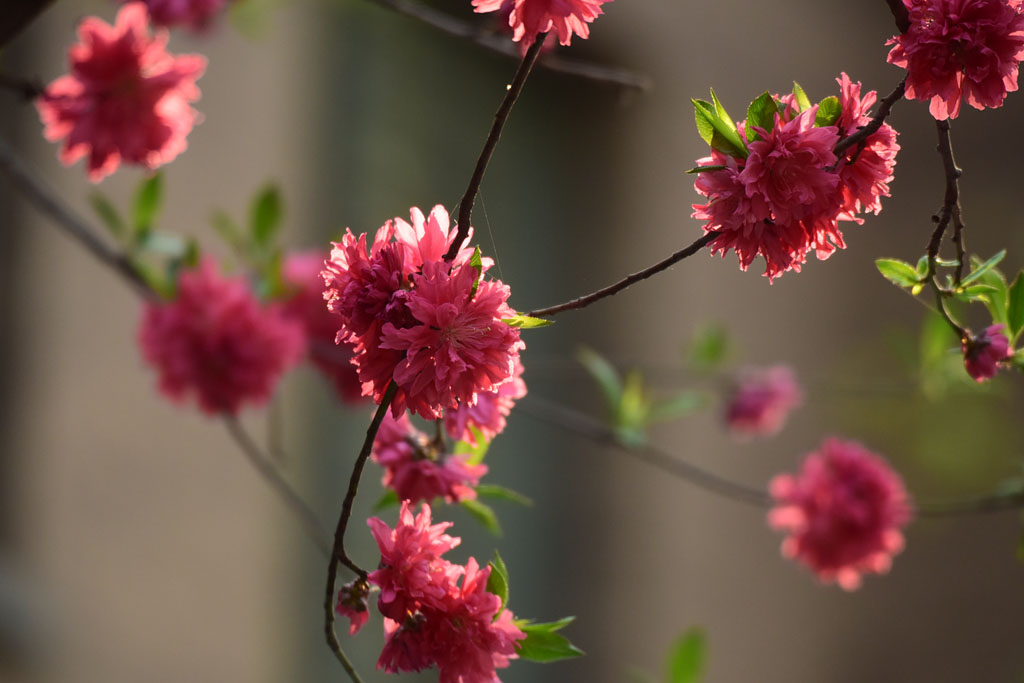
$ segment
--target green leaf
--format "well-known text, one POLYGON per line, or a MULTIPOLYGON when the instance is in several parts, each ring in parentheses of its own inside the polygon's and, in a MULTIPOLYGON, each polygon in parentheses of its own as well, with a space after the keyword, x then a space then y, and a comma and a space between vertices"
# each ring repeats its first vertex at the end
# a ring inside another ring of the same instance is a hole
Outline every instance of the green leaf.
POLYGON ((127 237, 127 228, 120 214, 108 197, 99 192, 95 192, 89 195, 89 201, 93 209, 104 225, 118 241, 127 237))
POLYGON ((699 683, 703 678, 706 654, 706 636, 701 628, 692 628, 682 635, 676 642, 670 651, 667 663, 667 683, 699 683))
POLYGON ((509 326, 524 329, 529 329, 548 326, 554 324, 555 321, 539 318, 518 314, 509 318, 502 318, 501 321, 509 326))
POLYGON ((713 105, 707 101, 696 99, 691 99, 695 109, 695 121, 699 136, 710 146, 715 134, 715 128, 712 122, 714 118, 713 109, 713 105))
POLYGON ((152 229, 162 206, 163 186, 162 173, 158 172, 142 181, 135 193, 133 213, 133 224, 135 241, 139 242, 145 238, 152 229))
POLYGON ((875 264, 879 272, 887 279, 897 285, 903 287, 911 287, 920 281, 915 268, 908 263, 895 259, 882 259, 875 260, 875 264))
POLYGON ((215 231, 232 249, 237 254, 244 257, 248 251, 247 240, 243 234, 241 229, 235 221, 225 211, 217 210, 211 215, 211 224, 215 231))
POLYGON ((674 420, 694 413, 704 407, 708 402, 704 393, 698 391, 686 390, 672 398, 661 401, 656 401, 650 409, 647 418, 648 423, 660 422, 674 420))
POLYGON ((473 518, 495 536, 501 536, 501 529, 496 516, 492 508, 476 500, 463 500, 460 504, 473 518))
POLYGON ((685 172, 688 174, 698 174, 704 172, 710 172, 724 170, 728 168, 727 166, 723 165, 707 165, 709 166, 695 167, 690 169, 685 172))
POLYGON ((470 298, 471 300, 476 293, 483 275, 482 254, 478 246, 476 246, 469 262, 469 267, 473 268, 476 274, 472 288, 470 298))
POLYGON ((532 506, 534 502, 530 498, 516 491, 498 485, 490 484, 478 484, 475 489, 478 497, 507 501, 527 506, 532 506))
POLYGON ((1007 299, 1007 323, 1011 345, 1015 343, 1021 332, 1024 328, 1024 272, 1020 272, 1009 289, 1007 299))
POLYGON ((489 447, 489 443, 480 430, 475 425, 468 425, 477 445, 473 446, 469 441, 457 441, 453 450, 454 454, 465 455, 471 456, 465 461, 469 465, 476 465, 481 463, 486 455, 489 447))
POLYGON ((724 108, 718 99, 716 94, 712 88, 710 92, 715 110, 718 117, 728 128, 734 132, 736 132, 736 126, 733 120, 724 108))
POLYGON ((400 502, 396 491, 389 489, 382 494, 380 498, 376 501, 372 507, 372 511, 376 513, 388 508, 398 506, 400 502))
POLYGON ((687 354, 688 364, 695 369, 705 372, 713 371, 719 368, 728 356, 730 343, 727 329, 723 325, 716 323, 710 323, 699 326, 692 337, 687 354))
POLYGON ((583 365, 585 370, 595 379, 604 395, 608 407, 612 410, 616 410, 621 401, 623 388, 621 379, 616 369, 602 356, 596 352, 586 347, 581 347, 576 354, 576 359, 583 365))
POLYGON ((692 100, 695 107, 695 119, 697 123, 698 131, 703 139, 713 148, 721 152, 737 158, 746 158, 749 154, 731 119, 727 121, 722 119, 718 113, 716 105, 702 100, 692 100))
POLYGON ((176 288, 176 282, 168 278, 163 268, 157 268, 152 265, 140 260, 133 259, 131 263, 132 267, 139 275, 144 282, 164 299, 174 299, 176 288))
POLYGON ((629 446, 640 446, 646 442, 646 428, 649 419, 651 403, 643 385, 643 379, 639 372, 632 371, 627 374, 619 404, 615 413, 615 421, 616 433, 620 441, 629 446))
POLYGON ((572 617, 549 624, 531 624, 527 622, 516 622, 517 627, 521 629, 526 635, 524 639, 516 642, 516 652, 521 658, 536 662, 544 663, 569 658, 582 656, 584 653, 563 636, 556 631, 571 622, 572 617))
POLYGON ((184 257, 188 248, 187 241, 178 235, 171 233, 150 231, 145 234, 139 245, 143 250, 173 259, 179 259, 184 257))
POLYGON ((935 261, 937 265, 947 267, 955 267, 959 266, 959 261, 955 259, 944 259, 940 257, 936 257, 935 261))
POLYGON ((977 301, 988 302, 990 296, 992 296, 992 292, 999 292, 998 288, 982 284, 976 284, 963 288, 959 288, 954 292, 954 296, 959 300, 967 302, 977 301))
POLYGON ((769 132, 774 128, 775 117, 779 110, 776 102, 770 92, 766 91, 754 100, 749 106, 747 111, 746 134, 749 141, 760 139, 760 135, 756 132, 755 127, 761 128, 769 132))
POLYGON ((488 564, 491 568, 491 572, 486 585, 486 591, 498 596, 501 600, 502 609, 507 606, 509 594, 509 581, 507 568, 499 553, 495 550, 494 559, 488 564))
POLYGON ((982 276, 994 268, 1000 262, 1006 257, 1006 250, 1004 249, 980 265, 974 265, 975 258, 971 260, 973 267, 971 272, 961 280, 961 286, 966 286, 982 278, 982 276))
POLYGON ((282 201, 279 189, 273 184, 266 186, 259 191, 250 204, 249 215, 250 230, 254 244, 262 247, 270 244, 276 231, 280 226, 282 215, 282 201))
POLYGON ((919 279, 923 280, 928 272, 928 260, 929 260, 927 255, 922 255, 919 259, 916 265, 916 272, 919 278, 919 279))
POLYGON ((811 107, 811 102, 803 89, 798 83, 794 82, 793 93, 800 113, 811 107))
MULTIPOLYGON (((983 272, 976 280, 980 283, 993 287, 995 291, 990 292, 986 297, 985 303, 995 323, 1008 324, 1008 287, 1004 276, 998 269, 990 268, 983 272)), ((984 265, 978 260, 972 258, 972 262, 975 266, 975 273, 984 265)), ((962 284, 969 284, 966 277, 962 284)))
POLYGON ((842 114, 842 108, 839 99, 834 96, 828 96, 819 103, 815 119, 815 127, 821 127, 832 126, 838 121, 842 114))

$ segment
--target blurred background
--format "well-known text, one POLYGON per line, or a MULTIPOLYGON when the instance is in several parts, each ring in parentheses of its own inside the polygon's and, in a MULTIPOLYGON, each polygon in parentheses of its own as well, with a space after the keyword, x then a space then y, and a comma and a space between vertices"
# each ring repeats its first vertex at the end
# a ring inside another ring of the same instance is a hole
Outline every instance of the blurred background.
MULTIPOLYGON (((878 276, 873 259, 886 255, 914 262, 922 254, 944 191, 932 120, 921 102, 900 102, 891 118, 903 149, 884 213, 845 230, 849 248, 769 284, 760 272, 702 254, 589 310, 563 313, 554 327, 524 333, 527 397, 488 453, 489 479, 532 497, 532 508, 495 503, 505 534, 495 539, 456 507, 438 511, 464 540, 451 559, 489 558, 497 547, 509 566, 513 612, 542 621, 577 615, 567 634, 588 656, 547 666, 518 661, 499 673, 503 681, 627 681, 643 670, 660 679, 665 653, 680 632, 701 625, 709 639, 708 682, 1024 681, 1024 569, 1014 556, 1021 521, 1015 512, 914 522, 891 573, 847 594, 783 558, 761 511, 720 498, 527 413, 536 396, 600 417, 604 408, 594 384, 573 358, 581 343, 646 376, 650 390, 666 397, 694 383, 682 367, 686 343, 700 326, 714 321, 729 331, 732 367, 788 363, 803 383, 807 401, 777 438, 739 443, 722 429, 721 406, 650 431, 650 441, 689 462, 758 488, 777 472, 790 471, 829 434, 858 439, 893 462, 919 500, 955 500, 986 494, 1020 471, 1024 438, 1020 376, 1007 374, 979 392, 958 379, 922 384, 920 330, 928 311, 878 276)), ((140 306, 133 293, 18 196, 5 180, 0 185, 0 283, 0 679, 14 681, 328 681, 345 676, 323 643, 321 604, 325 562, 216 421, 162 399, 135 343, 140 306)), ((762 91, 786 92, 797 79, 815 101, 835 92, 840 70, 885 95, 903 75, 884 61, 894 24, 884 3, 619 0, 567 54, 648 74, 655 87, 640 93, 538 70, 531 78, 495 154, 473 217, 481 245, 513 292, 510 304, 522 311, 565 301, 654 262, 699 236, 689 167, 708 150, 695 131, 690 99, 714 90, 736 117, 762 91)), ((285 193, 287 245, 323 248, 345 228, 369 232, 410 207, 457 203, 516 64, 363 0, 245 0, 264 4, 201 35, 173 32, 171 53, 201 52, 210 58, 188 151, 164 170, 167 208, 160 227, 199 237, 205 251, 228 257, 209 224, 215 208, 241 217, 257 187, 273 180, 285 193)), ((1011 94, 1001 110, 964 112, 953 126, 969 248, 985 257, 1006 246, 1005 272, 1015 273, 1024 261, 1020 125, 1024 96, 1011 94)), ((278 392, 285 474, 331 529, 371 410, 343 408, 315 372, 303 367, 278 392)), ((60 0, 36 20, 2 54, 3 71, 49 81, 64 73, 76 22, 91 13, 112 21, 117 8, 104 0, 60 0)), ((0 132, 83 215, 91 217, 84 169, 61 167, 31 105, 0 91, 0 132)), ((373 668, 382 642, 378 619, 357 638, 342 640, 367 681, 384 680, 373 668)), ((143 173, 123 167, 99 187, 125 207, 143 173)), ((359 521, 349 529, 354 555, 366 566, 377 557, 370 535, 359 521)), ((378 495, 379 468, 368 467, 355 520, 365 519, 378 495)), ((262 438, 268 413, 249 409, 244 422, 262 438)), ((433 4, 473 21, 468 2, 433 4)))

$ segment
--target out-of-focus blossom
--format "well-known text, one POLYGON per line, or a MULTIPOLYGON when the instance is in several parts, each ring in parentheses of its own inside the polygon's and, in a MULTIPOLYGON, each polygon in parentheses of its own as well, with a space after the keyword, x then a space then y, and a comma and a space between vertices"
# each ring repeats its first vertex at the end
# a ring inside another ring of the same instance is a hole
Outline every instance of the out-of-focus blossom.
POLYGON ((741 374, 726 405, 725 420, 730 430, 737 435, 748 436, 766 436, 776 434, 782 427, 790 412, 801 404, 803 399, 800 387, 792 370, 784 365, 769 368, 748 370, 741 374))
POLYGON ((987 327, 981 334, 971 338, 962 344, 965 368, 970 376, 980 383, 995 376, 998 370, 999 363, 1012 355, 1009 340, 1003 332, 1004 325, 998 324, 987 327))

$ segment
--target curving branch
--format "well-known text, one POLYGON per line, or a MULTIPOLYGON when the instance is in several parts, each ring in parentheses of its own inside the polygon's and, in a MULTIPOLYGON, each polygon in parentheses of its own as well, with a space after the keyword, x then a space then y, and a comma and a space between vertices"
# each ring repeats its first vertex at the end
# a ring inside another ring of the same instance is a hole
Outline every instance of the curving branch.
POLYGON ((846 149, 856 144, 858 148, 852 159, 846 163, 852 163, 863 149, 867 138, 878 131, 890 114, 893 106, 905 95, 906 76, 894 90, 881 100, 878 110, 869 123, 861 127, 855 132, 840 140, 835 146, 833 151, 837 157, 837 165, 840 161, 838 159, 846 149))

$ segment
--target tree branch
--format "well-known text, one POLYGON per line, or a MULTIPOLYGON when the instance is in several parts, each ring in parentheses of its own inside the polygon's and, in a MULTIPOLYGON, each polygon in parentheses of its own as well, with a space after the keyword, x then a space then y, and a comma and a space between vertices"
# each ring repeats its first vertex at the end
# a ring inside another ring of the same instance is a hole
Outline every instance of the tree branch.
POLYGON ((855 132, 840 140, 835 146, 833 150, 837 158, 837 164, 841 162, 839 158, 843 152, 854 144, 858 145, 857 151, 848 163, 852 163, 863 149, 866 139, 881 127, 891 112, 892 108, 905 94, 906 76, 894 90, 881 100, 878 110, 869 123, 861 127, 855 132))

